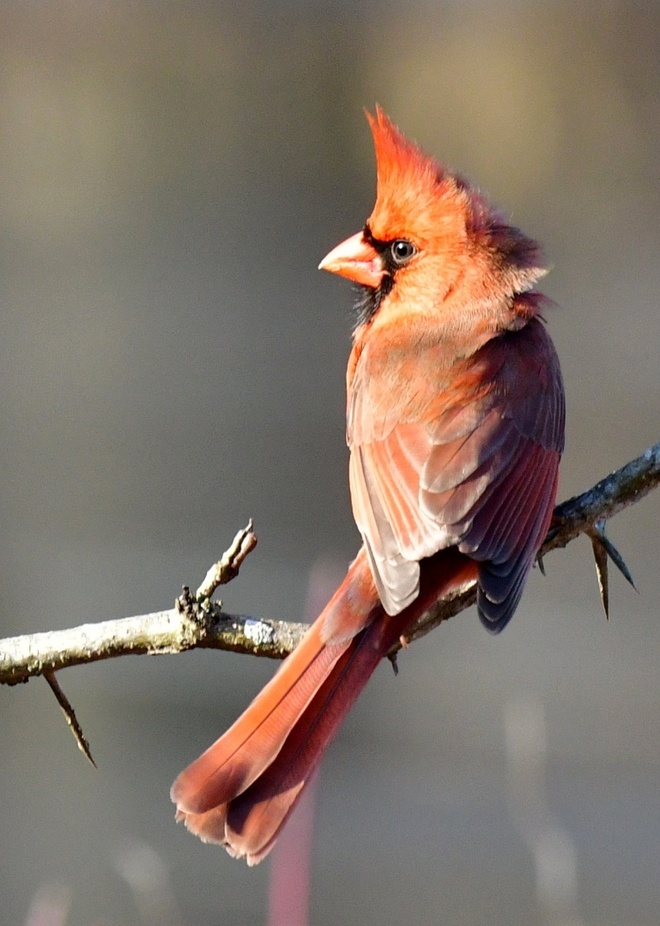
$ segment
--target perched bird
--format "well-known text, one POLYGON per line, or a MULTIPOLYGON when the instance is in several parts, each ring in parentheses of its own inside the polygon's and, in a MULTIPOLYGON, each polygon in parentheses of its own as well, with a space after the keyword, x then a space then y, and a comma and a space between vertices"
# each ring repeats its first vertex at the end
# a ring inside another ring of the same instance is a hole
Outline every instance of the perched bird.
POLYGON ((532 286, 545 273, 538 245, 499 216, 473 187, 423 153, 377 108, 375 117, 368 114, 377 160, 377 200, 363 229, 333 249, 319 266, 357 283, 357 320, 347 374, 347 439, 350 450, 350 485, 353 513, 364 543, 340 587, 299 645, 233 726, 177 778, 170 792, 180 820, 203 840, 223 844, 231 854, 254 865, 267 855, 333 735, 378 664, 394 643, 437 599, 476 578, 478 616, 491 633, 501 632, 518 605, 526 578, 548 528, 555 499, 564 431, 564 394, 557 356, 541 316, 544 299, 532 286))

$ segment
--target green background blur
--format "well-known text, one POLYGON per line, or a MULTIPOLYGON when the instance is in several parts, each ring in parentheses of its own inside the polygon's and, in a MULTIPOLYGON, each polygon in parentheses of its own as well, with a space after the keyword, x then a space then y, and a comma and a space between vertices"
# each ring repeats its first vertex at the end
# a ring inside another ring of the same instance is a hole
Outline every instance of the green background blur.
MULTIPOLYGON (((568 437, 560 495, 580 491, 660 437, 660 4, 594 3, 179 3, 6 3, 0 9, 0 471, 2 636, 169 608, 183 583, 193 585, 251 515, 261 544, 223 597, 230 611, 295 619, 303 614, 308 576, 319 559, 338 574, 358 548, 347 493, 343 379, 351 326, 350 287, 314 269, 331 246, 360 228, 374 201, 373 153, 362 108, 379 102, 409 136, 481 185, 527 233, 542 240, 554 269, 543 288, 557 303, 548 320, 563 363, 568 403, 568 437)), ((547 558, 547 579, 535 572, 514 622, 501 638, 489 639, 469 612, 403 654, 398 680, 383 666, 347 723, 322 770, 317 806, 311 903, 313 924, 444 926, 657 926, 660 907, 660 580, 657 495, 619 516, 609 528, 636 577, 640 596, 613 575, 611 621, 601 615, 588 542, 547 558)), ((95 773, 80 756, 43 681, 0 691, 0 924, 33 923, 41 903, 48 925, 264 924, 269 863, 252 871, 175 827, 167 790, 177 771, 229 724, 272 671, 273 664, 226 654, 195 653, 180 657, 124 659, 61 674, 100 765, 95 773)))

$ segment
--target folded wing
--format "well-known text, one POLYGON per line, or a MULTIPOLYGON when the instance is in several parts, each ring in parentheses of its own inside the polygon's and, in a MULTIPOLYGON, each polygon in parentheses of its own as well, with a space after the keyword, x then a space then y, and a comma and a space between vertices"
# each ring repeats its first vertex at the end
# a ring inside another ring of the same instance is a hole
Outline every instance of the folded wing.
POLYGON ((434 351, 421 357, 423 375, 413 383, 394 384, 392 368, 386 366, 387 385, 373 368, 362 376, 358 365, 349 404, 350 481, 354 513, 384 607, 393 615, 413 601, 419 586, 419 561, 446 547, 454 545, 479 563, 478 609, 483 624, 494 633, 506 626, 518 603, 526 577, 548 527, 556 493, 559 458, 563 447, 564 409, 563 391, 557 356, 541 321, 533 320, 520 330, 506 333, 487 342, 476 354, 453 365, 450 370, 434 367, 434 351), (398 408, 375 398, 384 394, 403 396, 398 408))

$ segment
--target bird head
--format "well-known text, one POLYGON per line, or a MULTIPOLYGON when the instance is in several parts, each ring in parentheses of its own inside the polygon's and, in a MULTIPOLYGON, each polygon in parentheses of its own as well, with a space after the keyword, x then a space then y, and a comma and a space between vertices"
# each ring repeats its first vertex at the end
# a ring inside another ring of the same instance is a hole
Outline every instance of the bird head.
POLYGON ((322 261, 319 268, 334 272, 359 284, 359 322, 370 322, 383 306, 396 315, 399 305, 426 315, 460 312, 461 303, 480 304, 487 293, 490 312, 493 300, 499 300, 504 313, 513 297, 530 289, 535 281, 545 273, 537 244, 503 221, 480 193, 456 174, 443 167, 402 134, 378 105, 375 114, 366 113, 375 145, 377 172, 377 192, 375 205, 362 230, 339 244, 322 261))

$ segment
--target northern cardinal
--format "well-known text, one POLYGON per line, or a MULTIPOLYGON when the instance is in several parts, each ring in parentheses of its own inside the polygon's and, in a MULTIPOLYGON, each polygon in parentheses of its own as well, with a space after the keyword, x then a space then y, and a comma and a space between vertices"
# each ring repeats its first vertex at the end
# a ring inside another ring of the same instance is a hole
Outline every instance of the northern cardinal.
POLYGON ((319 266, 357 283, 357 320, 347 374, 347 439, 350 450, 350 485, 353 513, 364 543, 340 587, 299 645, 233 726, 175 779, 171 792, 178 816, 193 833, 254 865, 267 855, 328 744, 382 657, 429 606, 442 596, 477 579, 479 618, 493 634, 506 626, 520 600, 525 580, 548 528, 555 499, 564 428, 564 394, 557 355, 540 317, 544 299, 532 286, 545 273, 537 244, 504 221, 468 183, 424 154, 377 107, 375 116, 367 115, 374 140, 377 164, 377 202, 363 229, 334 248, 319 266))

